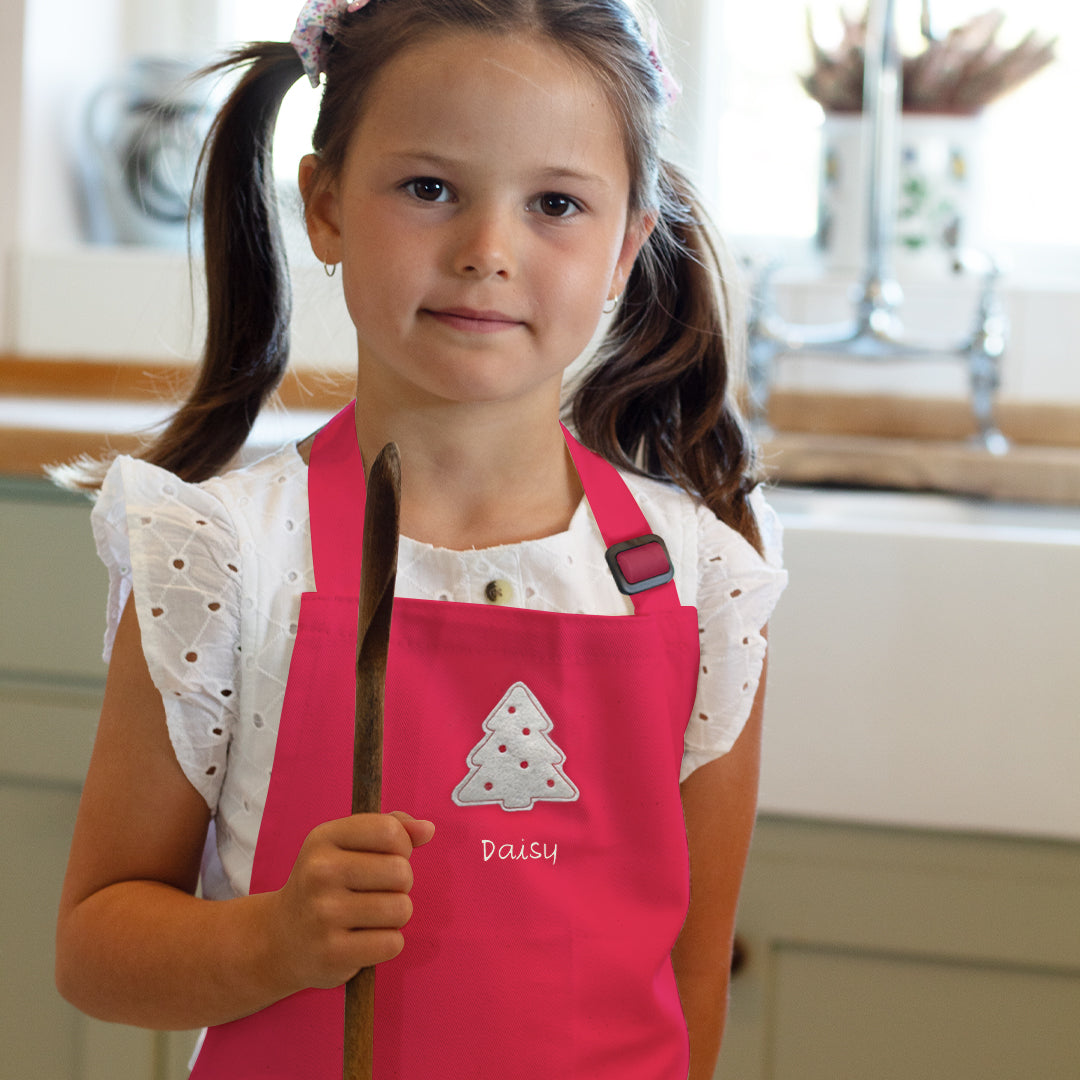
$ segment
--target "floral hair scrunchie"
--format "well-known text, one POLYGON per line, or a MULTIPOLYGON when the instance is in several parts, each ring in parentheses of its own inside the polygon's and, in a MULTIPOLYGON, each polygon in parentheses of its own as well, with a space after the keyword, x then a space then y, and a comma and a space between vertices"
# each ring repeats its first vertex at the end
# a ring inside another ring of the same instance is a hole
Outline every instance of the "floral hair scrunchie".
POLYGON ((663 62, 660 55, 660 33, 659 22, 655 19, 650 19, 649 32, 649 60, 659 75, 663 89, 666 102, 669 106, 680 96, 682 88, 663 62))
POLYGON ((306 0, 290 40, 300 59, 313 87, 318 87, 320 76, 326 69, 326 35, 333 36, 337 29, 342 15, 361 10, 370 0, 306 0))

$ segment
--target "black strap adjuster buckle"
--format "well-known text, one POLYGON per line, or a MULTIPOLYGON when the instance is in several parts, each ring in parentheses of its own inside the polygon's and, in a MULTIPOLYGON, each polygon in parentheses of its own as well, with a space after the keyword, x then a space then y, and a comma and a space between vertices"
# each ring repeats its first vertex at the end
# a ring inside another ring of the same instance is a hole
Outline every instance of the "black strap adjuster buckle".
POLYGON ((665 542, 660 536, 652 533, 612 545, 606 551, 606 559, 620 592, 627 595, 633 595, 667 583, 673 579, 674 571, 665 542))

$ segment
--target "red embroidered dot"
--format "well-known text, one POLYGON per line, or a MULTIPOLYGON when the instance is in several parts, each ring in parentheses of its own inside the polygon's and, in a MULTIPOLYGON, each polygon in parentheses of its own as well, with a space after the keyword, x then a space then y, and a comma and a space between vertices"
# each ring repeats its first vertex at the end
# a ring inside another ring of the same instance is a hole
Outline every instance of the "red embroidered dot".
POLYGON ((514 706, 510 706, 508 707, 508 711, 511 715, 512 714, 516 712, 516 707, 514 706))
POLYGON ((504 753, 507 751, 507 747, 504 745, 500 745, 498 749, 500 753, 504 753))
POLYGON ((522 729, 522 734, 525 736, 529 736, 531 733, 531 729, 526 727, 522 729))
POLYGON ((555 781, 553 779, 549 779, 548 781, 547 779, 547 786, 552 789, 555 785, 555 781))
POLYGON ((491 782, 487 782, 484 786, 485 786, 485 790, 489 791, 493 789, 493 785, 491 782))
POLYGON ((526 761, 522 761, 519 766, 523 769, 527 769, 528 767, 528 762, 526 761))

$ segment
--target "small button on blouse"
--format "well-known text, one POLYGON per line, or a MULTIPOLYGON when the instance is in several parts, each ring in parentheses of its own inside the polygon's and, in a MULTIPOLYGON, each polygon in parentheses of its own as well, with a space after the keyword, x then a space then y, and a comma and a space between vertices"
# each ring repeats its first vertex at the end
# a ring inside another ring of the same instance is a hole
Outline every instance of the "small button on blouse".
POLYGON ((484 597, 487 603, 495 605, 507 605, 511 603, 513 598, 513 590, 511 584, 504 579, 495 579, 487 583, 484 588, 484 597))

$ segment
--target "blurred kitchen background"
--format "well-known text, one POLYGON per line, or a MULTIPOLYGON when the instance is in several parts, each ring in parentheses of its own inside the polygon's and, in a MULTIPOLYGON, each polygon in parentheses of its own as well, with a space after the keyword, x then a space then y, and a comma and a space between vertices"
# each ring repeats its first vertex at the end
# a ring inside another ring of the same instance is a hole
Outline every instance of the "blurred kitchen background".
MULTIPOLYGON (((873 0, 870 23, 892 8, 907 90, 897 110, 883 281, 885 338, 904 347, 884 356, 804 347, 820 328, 848 327, 868 289, 869 159, 860 80, 866 43, 865 0, 655 0, 670 62, 685 90, 672 115, 671 153, 691 171, 740 264, 732 279, 770 363, 756 417, 786 534, 791 586, 773 620, 761 813, 742 903, 728 1033, 717 1077, 744 1080, 1072 1080, 1080 1076, 1080 510, 1080 141, 1080 7, 1069 0, 873 0), (996 443, 986 442, 971 404, 972 353, 983 358, 996 443)), ((196 147, 220 87, 183 84, 185 75, 233 40, 289 36, 300 0, 6 0, 0 44, 0 776, 0 1080, 179 1080, 192 1039, 89 1022, 61 1001, 52 986, 52 921, 103 685, 104 572, 94 559, 86 501, 50 486, 41 468, 79 453, 131 448, 136 432, 158 421, 190 371, 199 338, 198 233, 191 272, 184 198, 196 147)), ((302 82, 287 98, 276 147, 297 293, 293 374, 253 437, 252 452, 310 430, 350 395, 353 338, 336 281, 328 281, 302 240, 294 181, 318 95, 302 82)))

